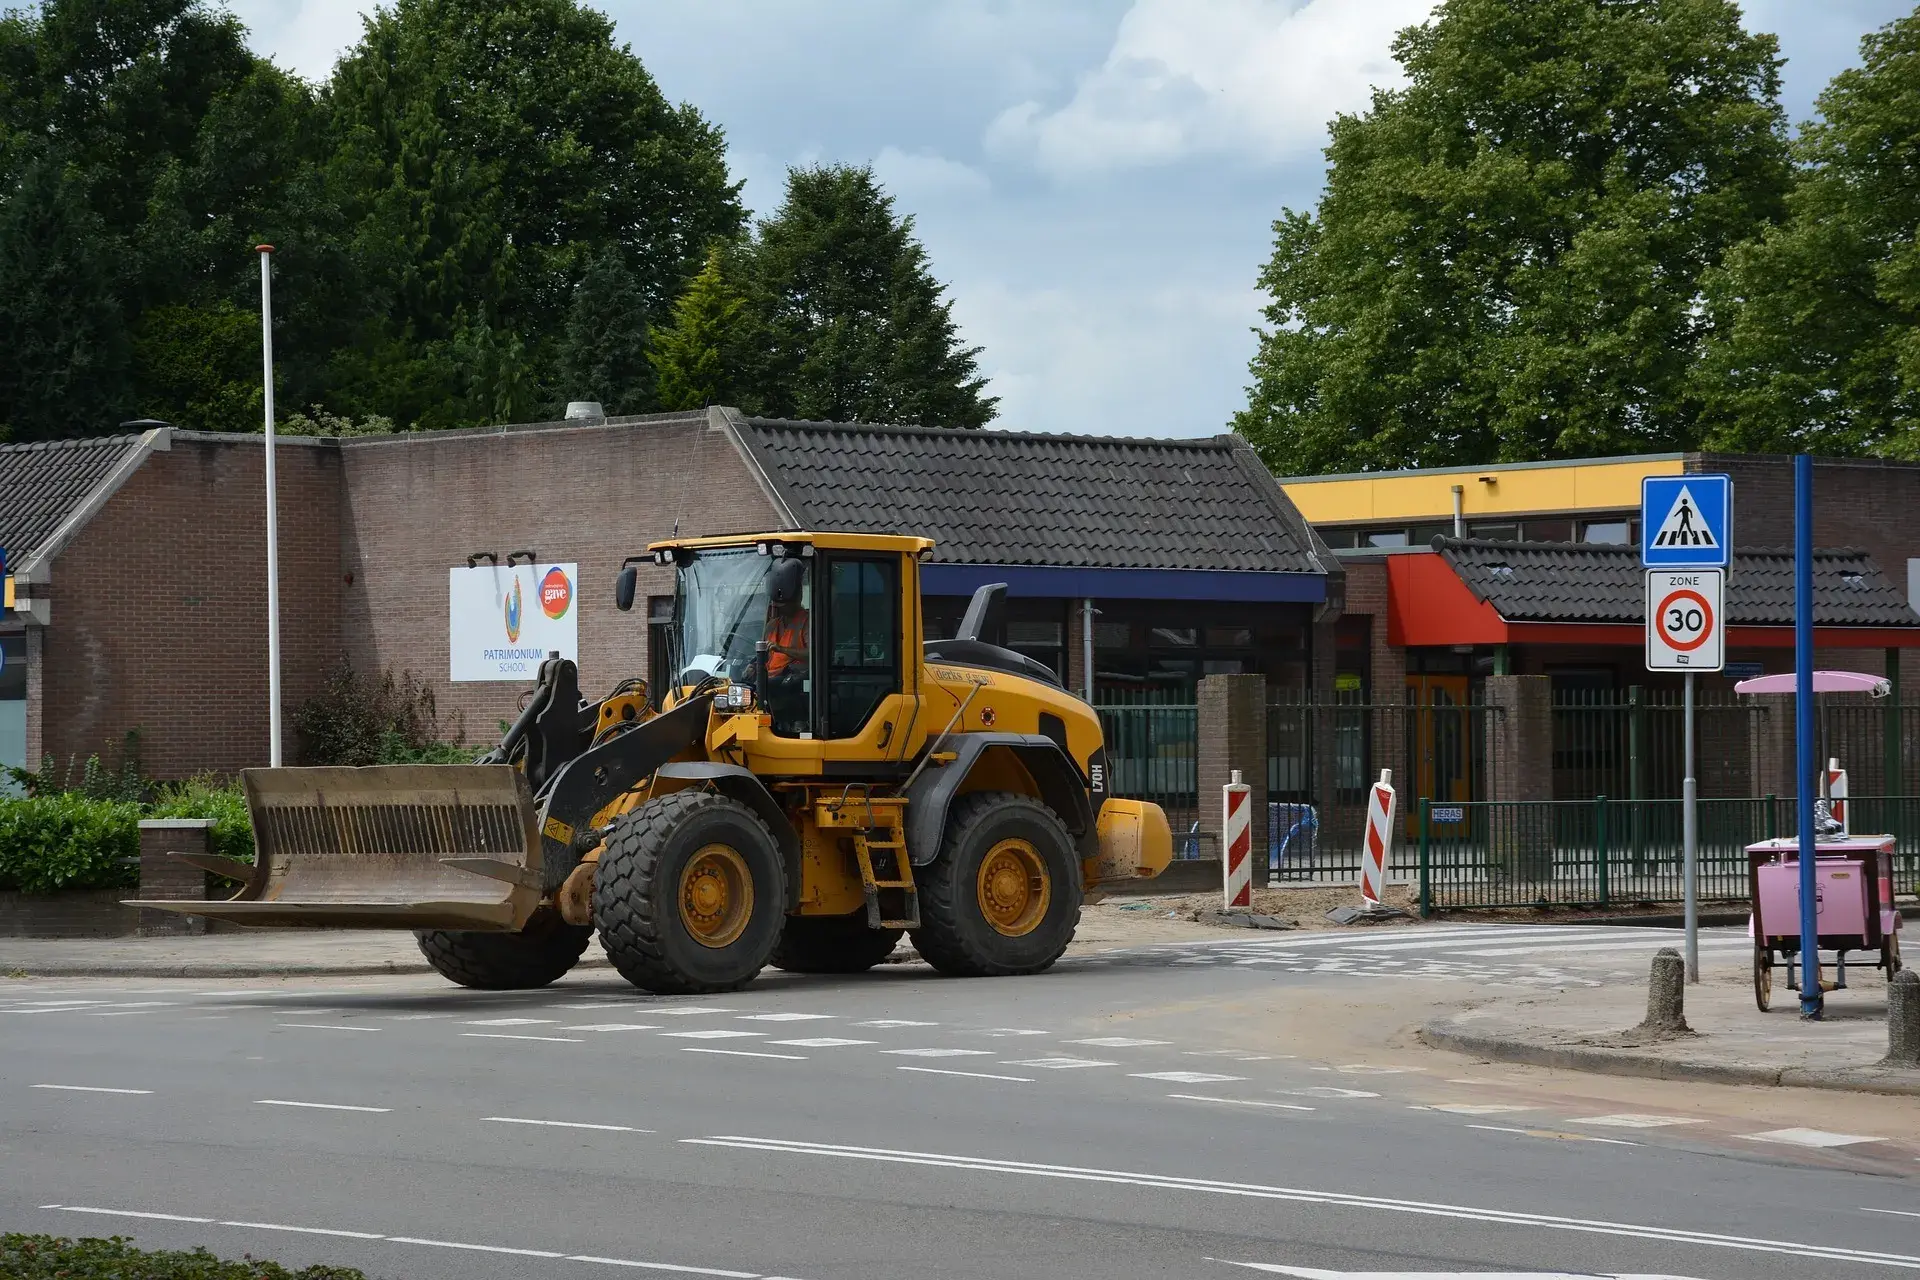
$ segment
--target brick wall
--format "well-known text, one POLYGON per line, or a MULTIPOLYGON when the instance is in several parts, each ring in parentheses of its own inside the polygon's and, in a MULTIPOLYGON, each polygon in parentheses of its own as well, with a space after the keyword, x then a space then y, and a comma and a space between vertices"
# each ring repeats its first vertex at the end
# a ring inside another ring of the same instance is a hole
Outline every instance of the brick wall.
POLYGON ((344 444, 340 615, 346 652, 361 671, 411 670, 429 682, 446 726, 462 720, 469 742, 491 742, 499 719, 512 719, 524 684, 448 682, 447 570, 479 551, 533 550, 542 562, 578 562, 579 662, 586 696, 599 697, 621 679, 648 674, 645 598, 673 593, 671 570, 642 566, 634 611, 622 614, 613 605, 613 585, 622 560, 678 529, 682 537, 776 528, 775 512, 727 435, 699 416, 670 421, 546 430, 460 432, 344 444))
POLYGON ((1266 677, 1256 674, 1211 675, 1200 679, 1197 690, 1197 751, 1198 817, 1201 831, 1210 834, 1209 853, 1222 849, 1222 789, 1231 779, 1231 770, 1241 770, 1243 782, 1251 786, 1253 844, 1257 857, 1264 860, 1267 843, 1267 753, 1266 677))
POLYGON ((40 896, 0 891, 0 937, 90 937, 132 935, 141 910, 122 906, 120 900, 132 895, 127 889, 103 889, 99 890, 68 890, 40 896))
MULTIPOLYGON (((63 769, 69 758, 116 750, 127 730, 141 730, 144 768, 165 780, 208 769, 227 771, 266 763, 268 757, 264 449, 258 436, 199 442, 174 436, 170 451, 152 453, 53 562, 51 622, 34 665, 42 688, 29 690, 29 750, 52 753, 63 769)), ((293 707, 316 690, 340 649, 340 464, 331 447, 295 439, 277 448, 283 688, 284 705, 293 707)))

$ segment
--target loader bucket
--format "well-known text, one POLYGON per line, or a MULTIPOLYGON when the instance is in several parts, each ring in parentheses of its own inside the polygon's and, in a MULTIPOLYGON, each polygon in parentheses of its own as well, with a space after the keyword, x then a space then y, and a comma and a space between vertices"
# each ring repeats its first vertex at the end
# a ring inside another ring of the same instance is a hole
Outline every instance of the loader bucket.
POLYGON ((257 926, 516 931, 540 904, 540 848, 532 803, 523 775, 509 765, 395 765, 391 766, 253 769, 242 772, 258 856, 251 878, 234 898, 222 901, 135 901, 130 904, 257 926))

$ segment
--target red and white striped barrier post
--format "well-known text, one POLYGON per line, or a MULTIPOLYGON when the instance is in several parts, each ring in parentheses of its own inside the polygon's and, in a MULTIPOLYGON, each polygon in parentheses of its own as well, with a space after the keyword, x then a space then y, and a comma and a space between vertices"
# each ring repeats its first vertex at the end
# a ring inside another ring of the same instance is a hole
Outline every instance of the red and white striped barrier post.
POLYGON ((1225 910, 1250 910, 1252 905, 1251 810, 1251 787, 1243 783, 1241 770, 1232 770, 1230 782, 1223 787, 1223 866, 1225 910))
POLYGON ((1372 909, 1382 907, 1382 894, 1385 886, 1387 857, 1391 844, 1397 797, 1391 782, 1391 769, 1383 769, 1379 780, 1371 790, 1366 822, 1365 846, 1362 861, 1361 889, 1364 909, 1372 909))
POLYGON ((1839 824, 1842 835, 1850 834, 1850 822, 1848 800, 1848 775, 1846 770, 1840 767, 1837 758, 1830 758, 1826 776, 1830 818, 1839 824))

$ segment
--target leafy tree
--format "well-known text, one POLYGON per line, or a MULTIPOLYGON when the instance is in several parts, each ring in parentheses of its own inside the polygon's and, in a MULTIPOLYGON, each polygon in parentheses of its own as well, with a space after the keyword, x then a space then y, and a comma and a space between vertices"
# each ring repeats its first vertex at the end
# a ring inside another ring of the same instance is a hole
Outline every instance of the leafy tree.
POLYGON ((658 376, 659 407, 670 410, 698 409, 713 403, 736 402, 745 398, 736 374, 742 363, 742 337, 746 327, 745 300, 727 280, 722 267, 722 249, 718 245, 711 249, 705 266, 673 308, 672 325, 652 332, 653 363, 658 376))
POLYGON ((978 348, 962 348, 943 288, 931 275, 925 250, 914 237, 912 218, 899 218, 868 167, 829 166, 790 169, 785 200, 774 216, 759 223, 754 241, 739 254, 739 270, 751 325, 742 349, 751 354, 738 373, 744 407, 778 416, 978 428, 993 418, 998 398, 982 395, 986 381, 977 375, 978 348))
POLYGON ((1784 221, 1730 253, 1725 269, 1710 278, 1710 296, 1722 330, 1707 352, 1699 379, 1709 415, 1709 446, 1740 451, 1874 452, 1920 460, 1920 93, 1920 10, 1864 38, 1863 65, 1840 72, 1818 100, 1820 118, 1804 127, 1794 146, 1803 168, 1784 221))
POLYGON ((1700 278, 1734 246, 1779 215, 1790 175, 1779 108, 1776 41, 1744 31, 1732 0, 1446 0, 1430 22, 1402 31, 1392 47, 1410 82, 1404 90, 1376 92, 1369 112, 1333 121, 1327 187, 1314 214, 1287 210, 1275 224, 1276 249, 1259 280, 1273 298, 1238 428, 1282 472, 1470 463, 1685 447, 1695 442, 1699 409, 1689 376, 1711 326, 1701 305, 1700 278))
POLYGON ((87 204, 81 184, 71 181, 59 152, 43 146, 5 179, 0 207, 0 352, 0 419, 15 440, 29 441, 108 431, 127 416, 128 335, 110 268, 109 237, 100 219, 87 204))
POLYGON ((141 404, 150 412, 178 426, 201 430, 247 431, 260 428, 263 400, 259 318, 223 300, 203 308, 169 304, 149 309, 140 319, 133 342, 141 404))
MULTIPOLYGON (((415 354, 447 340, 452 361, 487 364, 466 372, 489 386, 476 403, 485 419, 506 407, 529 412, 573 392, 562 384, 582 369, 581 353, 564 332, 580 287, 593 274, 583 307, 604 305, 610 252, 631 281, 618 286, 640 302, 635 322, 644 333, 644 315, 663 314, 697 268, 707 242, 737 233, 742 221, 737 185, 727 177, 721 133, 690 107, 671 105, 630 50, 614 43, 610 20, 572 0, 399 0, 370 19, 363 39, 338 65, 329 92, 338 147, 330 171, 349 213, 355 257, 387 300, 376 332, 359 339, 363 356, 390 369, 407 361, 371 358, 380 347, 400 340, 415 354)), ((424 418, 433 406, 415 400, 370 405, 366 388, 349 386, 344 397, 405 422, 424 418)), ((608 376, 631 379, 630 351, 621 354, 608 376)), ((443 379, 426 376, 386 387, 438 387, 443 379)))
POLYGON ((639 414, 656 408, 655 369, 649 361, 646 301, 617 248, 603 249, 590 263, 574 289, 559 347, 560 400, 581 399, 599 401, 608 414, 639 414))

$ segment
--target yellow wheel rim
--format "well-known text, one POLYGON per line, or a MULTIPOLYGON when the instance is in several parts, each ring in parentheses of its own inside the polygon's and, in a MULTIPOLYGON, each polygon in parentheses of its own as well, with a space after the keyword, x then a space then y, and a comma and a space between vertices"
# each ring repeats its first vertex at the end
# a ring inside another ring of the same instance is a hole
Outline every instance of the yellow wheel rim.
POLYGON ((693 940, 712 949, 724 948, 740 938, 753 914, 753 881, 743 856, 732 847, 717 843, 704 846, 691 857, 681 872, 678 897, 681 920, 693 940))
POLYGON ((982 860, 976 881, 977 903, 983 917, 1001 935, 1011 937, 1023 936, 1034 930, 1046 916, 1051 896, 1051 880, 1044 860, 1031 843, 1020 839, 1008 839, 997 843, 982 860))

